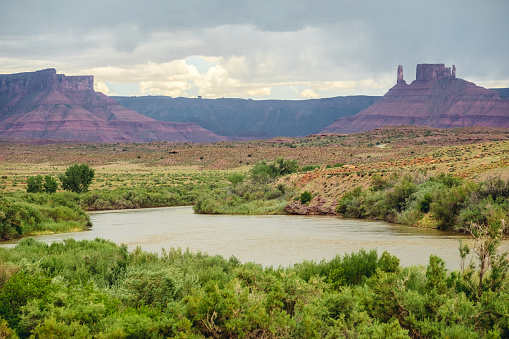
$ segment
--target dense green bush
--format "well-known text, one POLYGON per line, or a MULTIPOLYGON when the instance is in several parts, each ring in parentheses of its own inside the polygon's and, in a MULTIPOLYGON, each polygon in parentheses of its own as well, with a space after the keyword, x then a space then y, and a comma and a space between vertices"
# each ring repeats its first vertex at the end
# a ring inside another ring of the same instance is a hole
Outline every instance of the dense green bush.
POLYGON ((54 193, 56 192, 58 188, 58 184, 56 180, 51 176, 50 175, 46 175, 44 178, 43 189, 44 192, 49 193, 54 193))
POLYGON ((503 280, 493 285, 492 273, 484 277, 483 294, 477 294, 479 266, 449 273, 440 257, 431 256, 427 267, 400 267, 398 259, 386 252, 379 256, 376 251, 361 251, 319 262, 306 261, 287 268, 265 268, 253 263, 242 264, 234 256, 227 261, 221 257, 173 249, 158 255, 137 249, 130 254, 126 248, 104 240, 80 241, 69 240, 49 245, 25 238, 13 249, 0 248, 0 333, 25 337, 75 337, 158 338, 162 337, 189 338, 229 337, 242 338, 335 338, 339 337, 376 338, 440 337, 473 338, 481 337, 502 338, 509 336, 507 267, 495 266, 494 273, 503 280))
POLYGON ((309 191, 305 191, 300 194, 299 199, 302 205, 303 204, 308 204, 312 199, 313 198, 311 193, 309 191))
POLYGON ((453 229, 464 229, 471 223, 488 223, 498 220, 509 218, 509 184, 499 178, 492 178, 478 184, 448 175, 440 175, 424 180, 410 177, 394 178, 390 181, 379 176, 374 176, 369 190, 362 191, 360 187, 344 194, 338 201, 336 211, 348 217, 379 219, 393 222, 452 230, 453 229))
POLYGON ((27 178, 27 192, 30 193, 39 193, 43 191, 43 178, 40 174, 36 176, 31 176, 27 178))
POLYGON ((27 193, 40 193, 44 192, 49 193, 55 193, 58 187, 57 181, 49 175, 47 175, 43 178, 41 175, 33 176, 28 177, 27 182, 27 193))
POLYGON ((84 229, 91 226, 90 219, 88 215, 79 207, 79 204, 71 199, 66 199, 67 194, 59 193, 52 194, 44 193, 13 193, 0 198, 0 239, 10 239, 19 237, 24 235, 33 234, 40 232, 56 232, 69 231, 74 228, 79 229, 84 229))
POLYGON ((75 164, 68 167, 64 174, 60 175, 60 178, 62 189, 77 193, 82 193, 87 191, 94 177, 95 172, 94 169, 90 168, 87 164, 83 163, 84 164, 75 164))
POLYGON ((298 169, 298 164, 296 160, 285 159, 281 157, 270 163, 269 163, 264 159, 257 162, 250 171, 250 176, 253 182, 258 183, 267 183, 274 180, 279 177, 296 172, 298 169))

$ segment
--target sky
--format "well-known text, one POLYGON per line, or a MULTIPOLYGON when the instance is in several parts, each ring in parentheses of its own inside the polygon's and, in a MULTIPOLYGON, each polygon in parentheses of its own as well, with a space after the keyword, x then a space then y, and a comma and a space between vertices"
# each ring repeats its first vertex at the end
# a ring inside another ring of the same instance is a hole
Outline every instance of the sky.
POLYGON ((456 65, 458 77, 485 87, 509 87, 509 0, 503 0, 334 0, 138 0, 0 0, 0 74, 6 74, 56 68, 58 73, 69 75, 95 75, 95 89, 109 95, 165 95, 175 97, 278 99, 307 99, 351 95, 382 95, 395 84, 398 65, 403 65, 405 80, 409 83, 415 79, 416 65, 420 63, 443 63, 447 66, 456 65))

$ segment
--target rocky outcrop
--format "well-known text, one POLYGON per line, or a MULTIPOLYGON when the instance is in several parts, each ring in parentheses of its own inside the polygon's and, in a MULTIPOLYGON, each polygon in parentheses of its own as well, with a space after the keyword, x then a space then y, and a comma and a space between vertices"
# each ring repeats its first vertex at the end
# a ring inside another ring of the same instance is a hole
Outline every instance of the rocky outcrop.
POLYGON ((298 200, 289 203, 285 206, 284 210, 287 214, 306 215, 337 215, 335 209, 337 204, 335 203, 330 204, 327 200, 319 197, 314 199, 308 204, 303 204, 298 200))
POLYGON ((471 82, 456 78, 456 67, 452 65, 452 69, 441 64, 418 64, 416 72, 416 80, 409 85, 404 82, 402 68, 398 67, 397 84, 393 87, 378 101, 355 116, 339 119, 322 131, 324 133, 351 133, 368 131, 385 126, 406 125, 412 125, 444 128, 478 126, 491 127, 509 127, 509 100, 500 96, 498 92, 480 87, 471 82))
POLYGON ((122 106, 114 100, 100 93, 95 92, 93 87, 94 81, 93 76, 68 76, 57 74, 55 69, 46 69, 40 71, 14 74, 0 75, 0 135, 7 137, 104 142, 146 142, 159 140, 181 142, 213 142, 227 139, 192 123, 160 122, 122 106))

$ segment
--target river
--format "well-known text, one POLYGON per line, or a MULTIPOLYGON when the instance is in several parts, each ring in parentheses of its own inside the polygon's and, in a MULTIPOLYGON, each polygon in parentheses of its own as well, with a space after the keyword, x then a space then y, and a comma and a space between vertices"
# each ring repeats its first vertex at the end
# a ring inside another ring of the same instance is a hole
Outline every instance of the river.
MULTIPOLYGON (((104 238, 119 244, 124 242, 131 250, 139 246, 146 251, 161 253, 161 249, 179 248, 219 255, 228 258, 233 255, 243 262, 251 261, 267 266, 287 266, 306 260, 330 260, 337 254, 351 253, 363 248, 367 250, 376 249, 381 253, 386 250, 400 258, 402 266, 417 265, 427 265, 431 254, 437 255, 444 259, 448 269, 460 269, 458 239, 467 238, 465 234, 418 228, 382 222, 324 216, 305 216, 277 215, 273 216, 211 215, 194 214, 191 207, 167 207, 159 208, 98 212, 90 213, 93 229, 83 232, 35 236, 35 239, 49 243, 69 238, 78 240, 104 238)), ((17 241, 2 244, 2 246, 13 246, 17 241)), ((507 240, 503 244, 504 249, 509 250, 509 244, 507 240)))

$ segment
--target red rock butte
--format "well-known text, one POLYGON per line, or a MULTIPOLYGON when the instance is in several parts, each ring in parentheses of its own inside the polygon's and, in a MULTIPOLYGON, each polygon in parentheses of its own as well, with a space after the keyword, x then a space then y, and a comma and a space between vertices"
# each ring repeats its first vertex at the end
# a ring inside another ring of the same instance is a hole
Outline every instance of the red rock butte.
POLYGON ((122 106, 114 100, 101 93, 94 92, 94 76, 69 76, 58 74, 55 69, 47 69, 34 72, 0 75, 0 136, 16 138, 108 142, 145 142, 161 140, 179 142, 213 142, 227 139, 194 124, 186 123, 161 122, 145 116, 122 106))
POLYGON ((418 64, 416 70, 416 79, 409 86, 404 79, 402 65, 398 66, 397 75, 397 83, 378 101, 356 115, 336 120, 333 124, 324 129, 321 133, 351 133, 368 131, 385 126, 408 125, 426 126, 440 128, 479 126, 490 127, 509 127, 509 99, 502 98, 496 91, 483 88, 472 83, 456 77, 456 66, 447 67, 443 64, 418 64))

